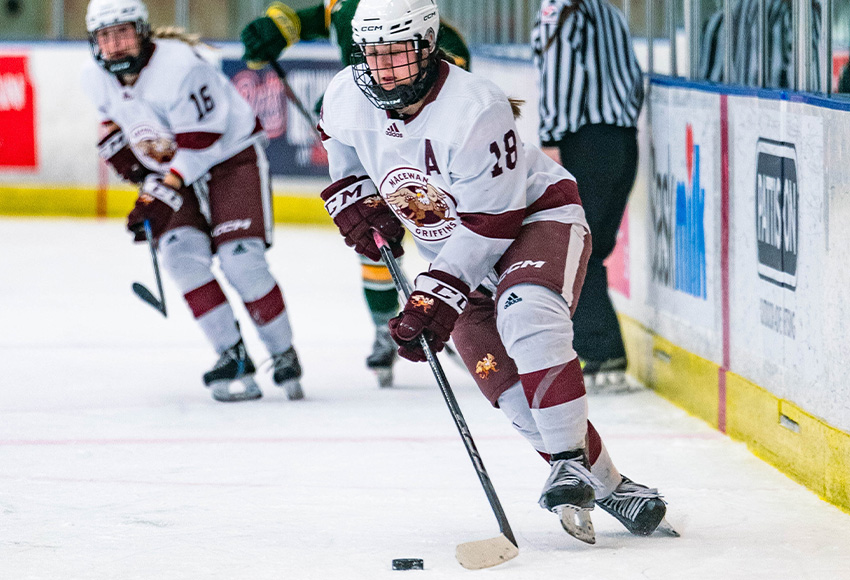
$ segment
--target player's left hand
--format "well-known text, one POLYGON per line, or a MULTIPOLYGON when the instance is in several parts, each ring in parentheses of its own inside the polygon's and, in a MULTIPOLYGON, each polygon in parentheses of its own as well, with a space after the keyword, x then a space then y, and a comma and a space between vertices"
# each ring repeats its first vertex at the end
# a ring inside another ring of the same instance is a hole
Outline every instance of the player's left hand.
POLYGON ((133 209, 128 216, 127 229, 134 234, 134 241, 138 242, 145 241, 144 221, 150 221, 152 233, 155 238, 159 237, 164 231, 173 214, 181 208, 183 201, 181 195, 173 188, 163 182, 163 176, 156 174, 152 174, 147 176, 140 190, 139 196, 133 209))
POLYGON ((469 288, 463 281, 443 271, 433 270, 417 276, 414 289, 400 314, 389 321, 390 334, 399 346, 398 353, 402 357, 415 362, 423 362, 427 359, 418 339, 423 333, 434 352, 440 352, 450 337, 453 328, 458 318, 468 303, 469 288))

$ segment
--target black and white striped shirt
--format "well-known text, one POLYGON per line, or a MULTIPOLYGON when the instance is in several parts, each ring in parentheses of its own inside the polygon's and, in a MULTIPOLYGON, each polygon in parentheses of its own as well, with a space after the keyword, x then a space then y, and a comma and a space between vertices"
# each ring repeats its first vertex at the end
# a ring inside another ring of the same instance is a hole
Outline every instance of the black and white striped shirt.
POLYGON ((605 0, 542 0, 532 36, 532 45, 540 77, 540 96, 539 105, 541 142, 545 144, 561 140, 566 134, 576 132, 586 124, 604 124, 635 128, 644 97, 642 75, 633 48, 627 24, 621 12, 605 0))
MULTIPOLYGON (((724 13, 722 9, 709 17, 704 29, 700 57, 699 78, 719 82, 728 82, 750 86, 758 86, 759 56, 759 0, 741 0, 732 8, 733 32, 732 79, 724 79, 725 33, 724 13)), ((794 84, 793 55, 794 50, 792 12, 795 6, 787 0, 765 0, 766 18, 765 22, 766 44, 764 86, 770 88, 792 88, 794 84)), ((819 0, 814 0, 812 4, 811 59, 809 66, 809 75, 814 87, 819 87, 820 73, 818 64, 821 27, 821 6, 819 0)))

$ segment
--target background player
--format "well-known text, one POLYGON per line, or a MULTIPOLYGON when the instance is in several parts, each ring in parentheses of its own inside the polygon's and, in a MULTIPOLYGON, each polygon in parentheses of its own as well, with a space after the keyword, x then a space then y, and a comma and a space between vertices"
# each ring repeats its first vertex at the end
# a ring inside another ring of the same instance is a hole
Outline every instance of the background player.
POLYGON ((378 256, 370 231, 379 230, 391 243, 400 241, 402 225, 410 230, 422 255, 432 263, 429 270, 416 277, 415 288, 400 314, 388 323, 400 355, 414 361, 426 360, 417 339, 423 334, 438 351, 453 333, 458 350, 489 402, 501 408, 517 429, 552 465, 538 504, 559 515, 567 532, 592 544, 595 536, 587 513, 596 503, 620 520, 632 533, 650 534, 662 520, 667 509, 658 492, 620 476, 587 416, 587 402, 580 364, 572 345, 572 317, 592 245, 575 181, 568 172, 536 148, 522 144, 515 125, 516 106, 495 85, 449 64, 438 49, 438 11, 434 0, 361 0, 352 23, 355 46, 351 66, 337 75, 326 92, 320 125, 334 183, 322 193, 326 207, 349 245, 369 256, 378 256))
POLYGON ((135 234, 135 241, 145 241, 143 223, 148 221, 159 244, 165 266, 208 339, 220 356, 213 369, 203 375, 216 401, 234 401, 258 398, 262 395, 254 380, 255 367, 246 350, 233 311, 211 269, 213 253, 218 255, 222 272, 243 300, 261 338, 273 357, 275 384, 284 388, 290 400, 304 397, 299 380, 302 371, 292 343, 292 332, 280 288, 269 271, 264 252, 270 244, 273 226, 267 162, 264 151, 264 132, 250 107, 222 73, 205 61, 192 47, 193 39, 177 33, 184 40, 155 38, 150 30, 147 7, 139 0, 92 0, 87 8, 86 23, 94 61, 83 70, 83 88, 98 109, 104 135, 99 145, 100 154, 123 178, 141 185, 139 198, 128 217, 128 229, 135 234), (241 392, 232 389, 239 381, 245 385, 241 392))
MULTIPOLYGON (((245 50, 244 58, 251 68, 261 68, 279 57, 283 50, 301 40, 332 39, 338 44, 342 63, 348 66, 352 50, 352 33, 351 22, 360 0, 326 0, 311 7, 296 11, 284 4, 277 2, 270 5, 265 16, 257 19, 248 24, 241 35, 245 50)), ((398 298, 388 270, 380 261, 361 255, 362 282, 364 293, 376 330, 372 353, 366 359, 367 367, 377 371, 380 386, 390 386, 392 382, 392 365, 395 359, 395 346, 389 335, 387 321, 398 313, 398 298)), ((458 31, 440 20, 439 46, 455 64, 468 70, 470 59, 469 51, 458 31)))

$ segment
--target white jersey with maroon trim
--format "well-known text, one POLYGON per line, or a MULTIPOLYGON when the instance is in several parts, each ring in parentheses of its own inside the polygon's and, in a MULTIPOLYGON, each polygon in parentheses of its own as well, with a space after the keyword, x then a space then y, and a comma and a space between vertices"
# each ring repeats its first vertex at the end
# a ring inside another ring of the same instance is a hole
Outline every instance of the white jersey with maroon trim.
POLYGON ((155 40, 153 54, 133 86, 123 86, 117 78, 91 60, 83 70, 83 88, 97 108, 101 121, 112 121, 122 129, 136 156, 151 170, 162 174, 172 170, 183 178, 187 185, 193 183, 211 168, 247 148, 261 137, 255 113, 224 75, 199 55, 190 45, 178 40, 155 40))
MULTIPOLYGON (((359 178, 348 186, 353 197, 378 192, 411 233, 422 255, 432 263, 432 267, 454 275, 474 288, 492 273, 494 265, 514 240, 525 222, 547 220, 587 225, 572 175, 533 146, 523 144, 519 136, 508 99, 495 84, 441 61, 438 82, 417 114, 402 121, 373 106, 355 84, 350 67, 343 70, 333 79, 325 95, 320 126, 334 183, 349 178, 359 178)), ((333 216, 335 207, 326 208, 333 216)))

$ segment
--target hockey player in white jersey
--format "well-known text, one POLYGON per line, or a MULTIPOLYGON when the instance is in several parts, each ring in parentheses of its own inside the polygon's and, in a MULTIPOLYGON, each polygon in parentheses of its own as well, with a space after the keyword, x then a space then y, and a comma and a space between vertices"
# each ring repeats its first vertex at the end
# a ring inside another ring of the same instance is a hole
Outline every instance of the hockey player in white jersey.
POLYGON ((325 205, 349 246, 374 259, 380 255, 370 234, 376 228, 399 252, 402 227, 409 229, 421 254, 431 262, 430 269, 416 277, 415 287, 400 315, 390 321, 391 333, 403 357, 416 361, 426 360, 417 339, 424 334, 437 352, 451 336, 483 393, 552 466, 539 501, 540 506, 559 514, 563 527, 573 536, 593 544, 595 538, 588 511, 598 504, 638 535, 650 535, 664 518, 666 506, 658 492, 620 475, 587 416, 587 402, 580 365, 572 344, 572 320, 592 242, 575 182, 569 173, 532 146, 523 145, 515 125, 513 104, 494 84, 447 63, 436 49, 438 10, 434 0, 361 0, 353 21, 354 54, 351 66, 336 75, 326 92, 320 126, 334 183, 322 193, 325 205))
POLYGON ((145 241, 144 224, 149 222, 167 269, 205 335, 220 356, 218 362, 203 378, 216 400, 235 401, 259 398, 262 394, 253 377, 256 369, 246 350, 234 313, 211 269, 214 253, 226 278, 239 294, 274 362, 273 379, 293 399, 302 399, 301 368, 292 343, 292 333, 281 290, 268 268, 264 253, 272 239, 273 217, 264 132, 249 105, 219 71, 197 54, 190 38, 164 40, 151 33, 146 6, 139 0, 90 0, 85 19, 94 60, 83 71, 83 88, 97 108, 103 130, 99 153, 125 179, 140 185, 140 194, 126 224, 137 241, 145 241))

